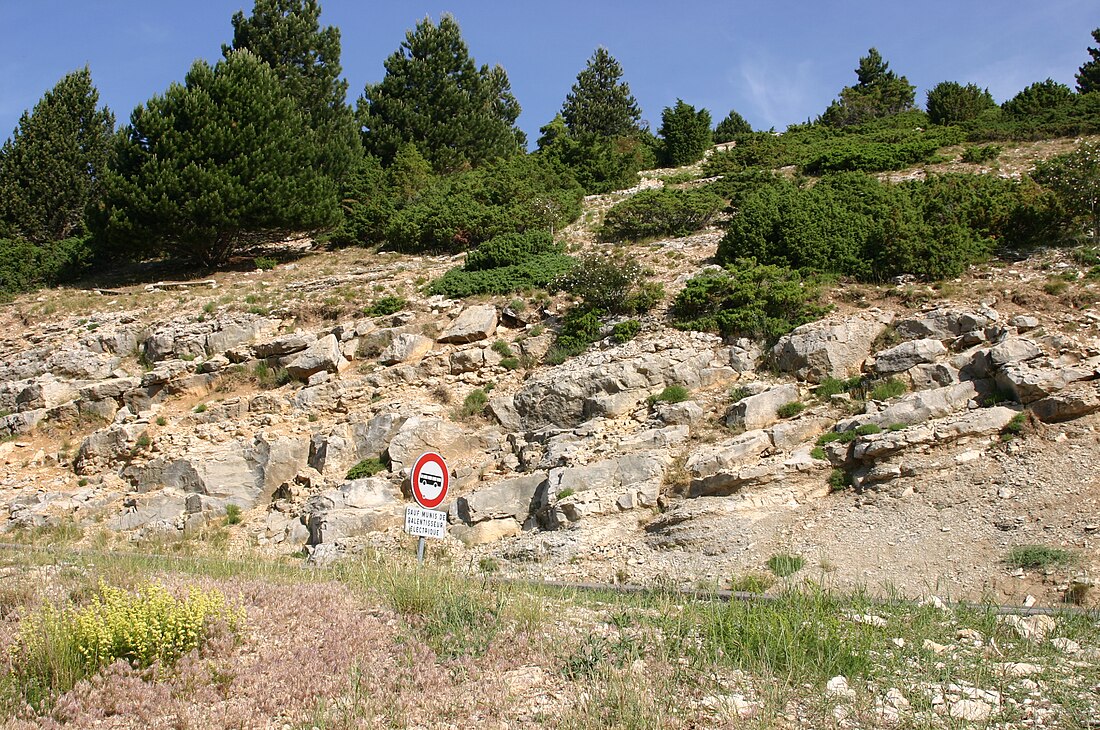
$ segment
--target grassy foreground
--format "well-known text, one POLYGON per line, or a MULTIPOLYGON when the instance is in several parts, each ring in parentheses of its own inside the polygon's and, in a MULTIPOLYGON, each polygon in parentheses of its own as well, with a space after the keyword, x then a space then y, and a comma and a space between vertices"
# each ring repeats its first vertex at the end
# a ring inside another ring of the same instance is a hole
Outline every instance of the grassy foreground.
POLYGON ((787 591, 776 602, 730 604, 657 592, 638 595, 580 593, 566 589, 493 583, 452 566, 424 566, 374 554, 318 569, 287 561, 115 553, 67 555, 22 552, 0 554, 0 640, 7 648, 0 687, 0 716, 4 727, 288 727, 292 728, 549 726, 566 728, 825 727, 1086 727, 1100 712, 1100 622, 1077 613, 1014 626, 987 610, 876 604, 864 597, 787 591), (175 635, 177 651, 157 653, 175 635))

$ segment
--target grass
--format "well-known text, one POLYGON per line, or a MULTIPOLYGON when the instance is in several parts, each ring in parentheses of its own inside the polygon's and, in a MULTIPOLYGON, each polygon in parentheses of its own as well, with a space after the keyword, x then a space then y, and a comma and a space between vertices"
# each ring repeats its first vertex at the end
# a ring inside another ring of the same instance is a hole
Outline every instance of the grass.
POLYGON ((1005 561, 1010 567, 1028 569, 1050 569, 1075 564, 1078 559, 1077 554, 1068 550, 1033 544, 1014 546, 1005 557, 1005 561))
POLYGON ((839 492, 852 486, 852 480, 850 475, 846 472, 840 469, 834 469, 830 474, 827 480, 830 492, 839 492))
POLYGON ((242 519, 242 512, 240 506, 233 504, 226 504, 226 517, 225 521, 227 525, 235 525, 240 523, 242 519))
POLYGON ((484 389, 478 388, 470 392, 465 398, 462 404, 458 409, 456 415, 458 420, 469 420, 483 414, 488 403, 488 396, 484 389))
POLYGON ((901 380, 894 378, 890 378, 873 386, 867 396, 872 400, 887 400, 904 394, 907 390, 906 384, 901 380))
POLYGON ((799 401, 794 401, 780 406, 777 410, 778 417, 784 419, 793 417, 802 412, 806 408, 805 404, 799 401))
POLYGON ((777 576, 781 578, 789 577, 803 568, 805 564, 805 559, 799 555, 784 553, 780 553, 774 555, 769 558, 766 564, 769 570, 777 576))
MULTIPOLYGON (((38 576, 51 575, 51 593, 76 610, 88 605, 100 580, 130 589, 163 577, 173 585, 218 586, 247 612, 241 649, 214 642, 200 654, 183 655, 176 670, 134 674, 105 669, 88 687, 24 717, 25 726, 42 725, 52 713, 98 712, 111 707, 111 724, 145 726, 169 715, 200 717, 212 728, 230 723, 223 713, 239 707, 259 707, 253 719, 235 726, 347 727, 366 726, 503 726, 523 712, 527 724, 574 728, 714 727, 731 724, 706 706, 704 697, 743 695, 753 715, 745 727, 786 727, 783 717, 796 713, 808 727, 832 726, 834 701, 824 697, 823 684, 834 675, 845 675, 857 696, 843 702, 861 727, 878 727, 873 708, 891 686, 901 688, 914 707, 898 726, 929 728, 936 689, 951 685, 996 689, 1008 698, 991 722, 1018 724, 1018 709, 1032 690, 1003 679, 998 663, 1029 662, 1043 665, 1044 726, 1083 727, 1100 711, 1100 669, 1093 663, 1055 661, 1052 648, 1020 639, 988 608, 955 608, 946 612, 904 603, 878 603, 861 593, 845 595, 816 588, 776 592, 768 602, 720 602, 658 590, 624 594, 548 585, 488 582, 492 562, 480 561, 463 570, 433 544, 425 567, 417 569, 411 549, 399 559, 370 551, 326 567, 304 567, 299 560, 252 557, 140 555, 120 551, 58 555, 41 552, 0 556, 5 575, 0 597, 11 623, 33 614, 38 576), (528 703, 531 696, 552 693, 569 701, 543 709, 528 703), (925 639, 957 647, 943 656, 921 648, 925 639), (962 629, 981 635, 984 646, 973 647, 957 638, 962 629), (437 703, 427 704, 418 688, 430 685, 437 703), (254 672, 248 658, 263 657, 264 673, 254 672), (471 699, 470 682, 487 689, 471 699), (854 621, 854 617, 874 614, 876 622, 854 621), (996 661, 986 655, 995 645, 996 661)), ((1090 649, 1100 646, 1100 626, 1082 614, 1057 616, 1055 633, 1090 649)), ((26 710, 0 691, 0 722, 26 710)), ((737 578, 735 587, 760 589, 771 576, 737 578)))

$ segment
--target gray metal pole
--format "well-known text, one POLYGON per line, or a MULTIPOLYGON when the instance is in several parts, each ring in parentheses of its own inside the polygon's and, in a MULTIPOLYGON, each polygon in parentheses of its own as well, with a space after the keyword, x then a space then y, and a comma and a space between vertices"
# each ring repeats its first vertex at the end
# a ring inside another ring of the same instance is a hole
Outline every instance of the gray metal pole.
POLYGON ((423 564, 426 541, 425 537, 419 537, 418 542, 417 554, 418 558, 418 564, 421 565, 423 564))

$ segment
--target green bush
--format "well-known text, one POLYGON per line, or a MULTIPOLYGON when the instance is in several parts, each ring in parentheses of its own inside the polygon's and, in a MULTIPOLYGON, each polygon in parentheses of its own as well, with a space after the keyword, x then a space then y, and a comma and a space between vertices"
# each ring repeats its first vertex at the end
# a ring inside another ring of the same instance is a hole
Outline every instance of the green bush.
POLYGON ((563 246, 555 243, 550 233, 540 230, 506 234, 495 237, 483 243, 468 253, 463 268, 467 271, 473 272, 507 267, 524 263, 541 254, 563 254, 563 246))
POLYGON ((278 263, 277 259, 270 257, 256 257, 253 261, 256 268, 265 271, 274 269, 278 263))
POLYGON ((241 523, 242 517, 241 508, 235 504, 226 504, 226 525, 235 525, 241 523))
POLYGON ((641 329, 641 324, 636 320, 631 319, 626 321, 615 324, 612 329, 611 340, 617 344, 623 344, 635 338, 639 333, 641 329))
POLYGON ((996 105, 990 92, 971 83, 963 86, 955 82, 944 81, 938 84, 927 92, 926 108, 930 120, 933 124, 942 125, 957 124, 975 119, 984 112, 995 109, 996 105))
POLYGON ((835 492, 844 490, 852 486, 850 474, 840 469, 834 469, 830 474, 827 480, 830 492, 835 492))
POLYGON ((0 297, 34 289, 39 286, 50 286, 73 278, 83 272, 91 258, 91 248, 87 236, 37 244, 18 239, 0 238, 0 297))
POLYGON ((484 294, 501 295, 537 288, 549 288, 576 265, 576 259, 563 254, 539 254, 519 264, 477 271, 468 271, 463 268, 451 269, 429 285, 427 292, 453 298, 462 298, 484 294))
POLYGON ((776 582, 773 576, 761 573, 748 573, 732 578, 730 585, 730 590, 734 592, 741 592, 757 594, 762 594, 776 582))
POLYGON ((491 347, 492 350, 503 357, 510 357, 514 354, 510 346, 506 341, 497 339, 499 340, 494 341, 491 347))
POLYGON ((665 108, 662 113, 662 122, 659 134, 662 141, 661 152, 662 163, 672 168, 693 163, 702 158, 705 152, 712 145, 711 119, 709 111, 702 109, 698 110, 678 98, 675 106, 665 108))
POLYGON ((663 286, 659 283, 650 282, 646 273, 636 262, 595 254, 588 254, 578 264, 554 283, 557 287, 581 298, 585 307, 615 314, 632 314, 646 312, 658 303, 663 296, 663 286))
POLYGON ((388 465, 387 460, 379 457, 369 457, 362 460, 350 468, 345 477, 346 480, 354 480, 364 478, 372 477, 379 473, 388 469, 388 465))
POLYGON ((978 164, 997 159, 1003 150, 1000 145, 968 146, 961 156, 961 161, 965 163, 978 164))
POLYGON ((659 402, 678 403, 688 400, 691 396, 690 391, 683 386, 677 385, 671 385, 664 388, 660 393, 651 396, 646 400, 651 406, 659 402))
POLYGON ((819 319, 828 309, 816 303, 820 289, 820 281, 812 277, 804 279, 798 272, 779 266, 758 265, 754 259, 736 261, 721 272, 706 272, 689 280, 672 305, 673 324, 678 328, 720 332, 725 337, 744 336, 773 342, 801 324, 819 319))
POLYGON ((707 189, 694 189, 686 190, 661 188, 642 191, 611 208, 606 215, 597 235, 603 240, 640 240, 662 236, 683 237, 706 226, 724 205, 724 201, 717 195, 707 189))
POLYGON ((1052 568, 1077 562, 1078 557, 1075 553, 1062 549, 1039 545, 1020 545, 1011 549, 1004 560, 1008 565, 1015 568, 1028 568, 1035 569, 1052 568))
POLYGON ((385 296, 371 303, 371 305, 363 309, 363 315, 371 317, 387 316, 401 311, 409 306, 408 300, 402 297, 394 296, 385 296))
POLYGON ((790 418, 799 414, 805 409, 805 404, 799 401, 792 401, 794 402, 787 403, 779 407, 776 412, 779 418, 790 418))
POLYGON ((875 385, 869 393, 870 400, 887 400, 899 396, 907 391, 907 385, 902 381, 895 378, 890 378, 875 385))
POLYGON ((465 398, 462 405, 459 410, 459 419, 464 420, 483 414, 488 403, 488 394, 482 389, 478 388, 470 392, 465 398))
POLYGON ((566 312, 563 318, 561 327, 554 344, 547 355, 547 363, 552 364, 559 364, 568 358, 583 353, 590 344, 599 340, 601 327, 600 320, 602 311, 576 306, 566 312))

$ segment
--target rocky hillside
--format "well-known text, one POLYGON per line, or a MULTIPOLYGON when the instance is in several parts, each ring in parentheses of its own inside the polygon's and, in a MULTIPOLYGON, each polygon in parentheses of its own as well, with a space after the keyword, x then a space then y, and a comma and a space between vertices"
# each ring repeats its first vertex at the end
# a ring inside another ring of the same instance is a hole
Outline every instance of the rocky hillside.
MULTIPOLYGON (((277 249, 284 262, 271 271, 231 271, 201 280, 120 285, 108 291, 54 290, 25 296, 0 310, 0 505, 9 536, 65 534, 89 542, 213 540, 233 551, 300 553, 318 562, 366 546, 410 551, 415 540, 401 533, 410 464, 425 449, 442 452, 453 471, 446 551, 484 569, 538 579, 739 586, 776 554, 799 555, 806 565, 795 577, 886 592, 1056 602, 1067 592, 1090 603, 1089 576, 1099 568, 1100 448, 1100 293, 1070 256, 1054 250, 1014 264, 994 263, 937 286, 840 284, 829 294, 834 312, 783 337, 773 348, 670 328, 661 306, 644 318, 639 336, 620 345, 608 338, 559 366, 543 365, 566 301, 545 295, 459 301, 419 293, 457 260, 352 251, 315 252, 306 240, 277 249), (1066 549, 1076 562, 1035 571, 1005 564, 1011 547, 1032 544, 1066 549)), ((684 238, 637 244, 630 255, 664 279, 667 300, 711 258, 721 231, 709 230, 684 238)), ((588 199, 586 216, 566 233, 574 250, 598 247, 591 233, 604 210, 627 192, 588 199)))

